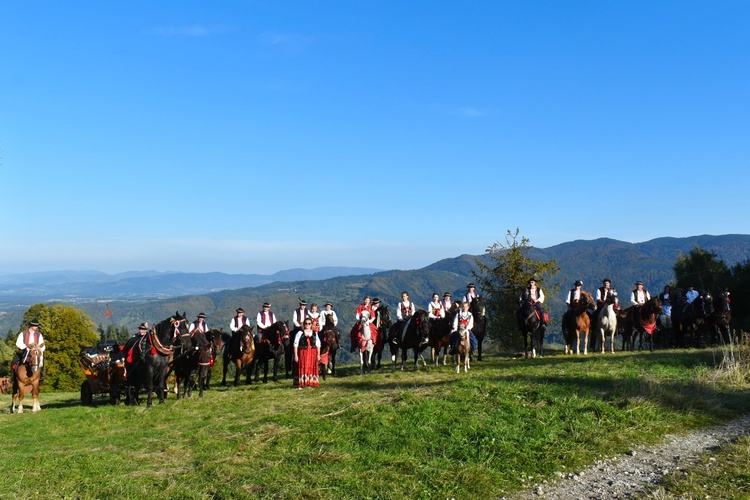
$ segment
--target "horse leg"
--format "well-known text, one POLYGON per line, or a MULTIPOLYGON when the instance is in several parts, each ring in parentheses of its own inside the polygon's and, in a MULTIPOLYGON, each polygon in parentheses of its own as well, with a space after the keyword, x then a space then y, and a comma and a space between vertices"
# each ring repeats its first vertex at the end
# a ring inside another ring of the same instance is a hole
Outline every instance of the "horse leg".
MULTIPOLYGON (((482 361, 482 355, 483 343, 484 337, 482 336, 481 338, 477 338, 477 361, 482 361)), ((467 358, 470 357, 467 353, 467 358)))
POLYGON ((584 337, 584 355, 587 355, 589 340, 589 331, 588 328, 585 332, 584 337))
POLYGON ((235 367, 235 374, 234 387, 238 387, 240 384, 241 373, 241 369, 242 363, 240 359, 236 359, 233 363, 235 367))
POLYGON ((466 374, 470 368, 470 358, 468 355, 465 358, 464 371, 466 374))
POLYGON ((226 380, 228 369, 228 356, 225 355, 222 359, 223 359, 222 366, 222 372, 223 376, 222 377, 221 386, 226 386, 226 380))

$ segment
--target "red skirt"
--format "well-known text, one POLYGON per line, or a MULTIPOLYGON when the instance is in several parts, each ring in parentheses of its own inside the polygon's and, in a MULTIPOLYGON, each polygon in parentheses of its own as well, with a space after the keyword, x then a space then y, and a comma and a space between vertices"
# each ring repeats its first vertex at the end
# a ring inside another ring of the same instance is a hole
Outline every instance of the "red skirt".
POLYGON ((298 349, 299 362, 297 365, 297 375, 294 380, 294 387, 318 387, 319 383, 318 356, 318 349, 316 348, 298 349))

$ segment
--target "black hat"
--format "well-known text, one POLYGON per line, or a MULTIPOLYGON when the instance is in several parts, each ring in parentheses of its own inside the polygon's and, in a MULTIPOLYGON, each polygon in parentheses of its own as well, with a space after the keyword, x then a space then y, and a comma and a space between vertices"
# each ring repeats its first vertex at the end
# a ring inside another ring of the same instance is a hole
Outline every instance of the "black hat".
POLYGON ((303 299, 299 299, 299 305, 305 306, 307 305, 307 301, 303 299))
POLYGON ((31 327, 35 327, 33 326, 39 327, 39 325, 38 321, 34 320, 29 323, 30 328, 31 327))
POLYGON ((602 281, 602 283, 610 283, 611 285, 611 280, 607 278, 604 278, 602 281))
POLYGON ((467 288, 475 288, 475 284, 473 283, 469 283, 467 286, 467 288))
POLYGON ((535 282, 538 280, 534 277, 532 277, 526 282, 528 283, 533 282, 531 281, 535 282))
POLYGON ((264 308, 269 307, 270 309, 270 303, 268 302, 264 302, 262 306, 264 308))
POLYGON ((331 302, 327 302, 324 304, 324 308, 325 306, 329 306, 330 304, 331 308, 333 304, 331 302))
POLYGON ((239 308, 235 310, 237 311, 235 312, 239 313, 243 313, 245 312, 243 308, 239 308))
POLYGON ((205 318, 206 316, 205 314, 201 312, 202 313, 199 313, 197 317, 200 318, 205 318))
POLYGON ((138 329, 141 330, 146 330, 148 329, 145 323, 143 323, 139 325, 138 329))
POLYGON ((452 296, 450 292, 445 292, 443 296, 444 297, 450 297, 452 296))
POLYGON ((639 282, 638 280, 635 284, 636 286, 645 284, 643 282, 639 280, 639 282))
POLYGON ((372 304, 378 304, 380 303, 380 299, 376 297, 372 300, 372 304))
POLYGON ((574 284, 574 286, 583 286, 583 281, 581 280, 576 280, 574 284))

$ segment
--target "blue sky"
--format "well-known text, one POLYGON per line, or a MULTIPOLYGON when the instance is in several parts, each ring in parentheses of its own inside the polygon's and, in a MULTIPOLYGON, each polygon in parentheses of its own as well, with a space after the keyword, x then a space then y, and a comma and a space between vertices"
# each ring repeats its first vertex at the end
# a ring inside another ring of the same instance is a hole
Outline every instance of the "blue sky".
POLYGON ((539 248, 577 239, 608 237, 636 243, 657 237, 750 232, 745 206, 750 148, 750 2, 661 2, 351 1, 101 2, 2 2, 0 17, 0 272, 74 269, 113 272, 150 269, 194 272, 267 273, 295 267, 348 266, 412 269, 464 253, 477 254, 516 226, 539 248))

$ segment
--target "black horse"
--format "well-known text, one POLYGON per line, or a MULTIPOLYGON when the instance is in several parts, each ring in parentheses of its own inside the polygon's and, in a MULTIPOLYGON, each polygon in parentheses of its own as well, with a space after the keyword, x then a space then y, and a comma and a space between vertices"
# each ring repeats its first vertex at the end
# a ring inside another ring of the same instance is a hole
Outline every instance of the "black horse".
POLYGON ((519 328, 524 338, 524 357, 529 358, 529 347, 531 347, 531 357, 534 358, 538 355, 542 357, 542 349, 544 330, 542 321, 529 297, 525 293, 521 305, 516 312, 516 316, 519 328))
POLYGON ((402 356, 402 364, 401 369, 404 370, 409 348, 414 350, 414 362, 415 370, 418 370, 418 358, 423 350, 427 348, 429 342, 430 324, 427 310, 419 309, 412 317, 408 323, 406 330, 400 343, 395 343, 399 333, 397 330, 403 327, 403 323, 398 322, 391 326, 389 333, 389 341, 392 354, 392 371, 395 371, 396 363, 396 359, 400 349, 402 356))
POLYGON ((478 361, 482 361, 482 348, 486 333, 486 328, 485 305, 482 297, 475 297, 471 302, 470 308, 473 318, 473 327, 472 331, 477 341, 477 357, 478 361))
POLYGON ((285 378, 288 378, 292 375, 294 375, 294 357, 293 342, 297 332, 301 330, 300 328, 296 328, 291 331, 290 332, 287 327, 287 333, 282 337, 282 341, 284 348, 284 354, 285 378))
MULTIPOLYGON (((325 380, 325 375, 329 373, 335 376, 336 374, 336 355, 341 346, 340 331, 333 322, 332 315, 327 315, 325 323, 322 328, 321 333, 321 341, 323 348, 327 344, 328 361, 327 365, 323 366, 321 373, 325 380)), ((321 356, 326 353, 321 348, 321 356)))
POLYGON ((697 347, 706 347, 708 341, 703 334, 708 318, 713 314, 714 310, 713 297, 709 292, 703 292, 690 303, 684 302, 680 302, 677 306, 673 307, 673 316, 672 314, 673 327, 677 327, 675 324, 675 317, 679 322, 679 326, 681 333, 681 340, 690 346, 697 347), (677 316, 674 315, 676 307, 679 308, 677 316))
POLYGON ((714 342, 726 344, 733 340, 731 334, 731 302, 729 298, 729 292, 726 290, 720 290, 714 295, 713 312, 707 317, 706 321, 708 326, 713 329, 714 342))
POLYGON ((175 315, 162 321, 156 325, 143 337, 135 337, 126 344, 126 348, 133 347, 126 360, 128 393, 127 400, 128 404, 138 404, 138 396, 142 386, 147 390, 147 406, 151 407, 153 391, 156 389, 160 404, 164 404, 166 389, 166 377, 170 358, 174 353, 174 342, 183 335, 189 335, 185 312, 181 315, 177 311, 175 315))
POLYGON ((207 390, 210 388, 210 383, 215 362, 222 351, 224 343, 224 333, 222 329, 211 329, 205 334, 206 340, 211 344, 211 354, 208 367, 206 370, 204 381, 204 389, 207 390))
POLYGON ((200 397, 203 397, 206 376, 211 359, 211 345, 202 331, 196 329, 188 335, 181 336, 179 346, 175 348, 175 354, 172 362, 172 366, 177 380, 177 399, 190 397, 197 381, 200 397))
POLYGON ((375 311, 375 324, 378 329, 378 333, 377 342, 374 347, 373 355, 376 356, 377 362, 375 368, 377 371, 381 368, 382 355, 386 344, 389 330, 392 325, 392 320, 387 306, 381 304, 375 311))
POLYGON ((643 341, 645 336, 648 335, 649 350, 653 352, 655 341, 653 336, 656 332, 656 328, 659 315, 663 314, 662 304, 658 297, 653 297, 640 307, 633 306, 617 312, 618 320, 618 331, 621 331, 623 336, 623 345, 622 350, 628 350, 632 351, 635 349, 636 339, 638 339, 639 350, 643 349, 643 341))
POLYGON ((263 384, 267 383, 269 360, 274 359, 273 372, 273 381, 278 382, 277 372, 282 361, 282 357, 285 353, 285 348, 283 342, 284 336, 288 336, 288 329, 287 324, 283 321, 278 321, 262 331, 260 341, 257 347, 257 351, 255 371, 255 382, 259 381, 261 365, 263 369, 263 384))

